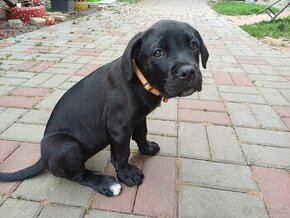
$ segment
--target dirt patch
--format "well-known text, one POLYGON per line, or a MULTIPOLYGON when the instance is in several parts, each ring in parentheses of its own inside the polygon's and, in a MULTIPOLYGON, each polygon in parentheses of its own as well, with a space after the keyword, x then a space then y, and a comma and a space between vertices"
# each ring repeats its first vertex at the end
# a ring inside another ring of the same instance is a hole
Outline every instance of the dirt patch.
POLYGON ((268 45, 277 49, 290 51, 290 40, 288 39, 277 39, 269 37, 266 37, 260 40, 260 41, 268 45))

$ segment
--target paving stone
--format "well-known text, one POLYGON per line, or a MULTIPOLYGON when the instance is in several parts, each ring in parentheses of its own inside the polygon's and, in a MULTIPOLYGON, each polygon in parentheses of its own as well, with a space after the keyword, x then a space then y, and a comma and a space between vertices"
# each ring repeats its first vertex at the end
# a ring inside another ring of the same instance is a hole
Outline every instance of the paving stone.
POLYGON ((60 206, 52 205, 49 205, 45 206, 38 217, 41 218, 52 218, 61 217, 66 218, 64 217, 71 218, 80 218, 83 216, 84 210, 81 208, 74 207, 60 206))
POLYGON ((0 95, 4 95, 10 91, 14 89, 14 87, 12 86, 6 86, 0 85, 0 95))
POLYGON ((34 98, 18 96, 0 96, 0 106, 8 107, 23 108, 31 108, 39 102, 41 100, 38 98, 34 98))
POLYGON ((239 128, 239 126, 236 130, 238 136, 241 142, 245 142, 249 143, 265 145, 277 147, 282 147, 289 148, 290 146, 289 142, 290 140, 290 132, 273 131, 269 130, 257 129, 243 128, 239 128))
POLYGON ((235 217, 252 218, 254 217, 259 218, 267 218, 267 211, 266 211, 262 200, 259 196, 251 195, 244 193, 225 191, 210 189, 194 187, 190 187, 184 186, 181 190, 179 197, 180 201, 179 206, 179 217, 217 217, 230 218, 235 217))
MULTIPOLYGON (((122 184, 122 189, 120 194, 119 195, 112 198, 109 198, 105 196, 98 193, 96 193, 92 206, 92 208, 97 208, 97 209, 113 211, 127 213, 131 213, 133 210, 134 203, 137 190, 137 186, 129 187, 125 186, 127 185, 122 184)), ((129 164, 130 163, 136 166, 141 170, 142 170, 143 162, 143 157, 140 155, 131 155, 129 160, 129 164)), ((109 163, 106 168, 105 173, 106 175, 110 175, 116 177, 116 174, 115 169, 111 163, 109 163)))
POLYGON ((86 218, 101 218, 99 217, 106 218, 140 218, 145 216, 141 216, 130 214, 114 213, 114 212, 98 210, 93 210, 91 211, 90 211, 88 215, 87 214, 86 218))
POLYGON ((215 73, 213 73, 213 76, 216 83, 222 85, 220 84, 225 85, 234 85, 234 83, 229 73, 219 72, 215 73))
POLYGON ((4 203, 0 208, 0 212, 1 216, 9 218, 19 218, 17 217, 26 218, 37 217, 42 208, 42 205, 39 203, 27 201, 11 199, 7 199, 4 203))
POLYGON ((230 120, 227 114, 225 113, 218 112, 202 111, 197 111, 186 109, 179 109, 179 117, 178 115, 179 121, 191 122, 208 123, 223 125, 225 125, 230 124, 230 120))
POLYGON ((177 208, 176 180, 177 172, 176 161, 177 160, 173 158, 161 157, 154 156, 156 157, 150 157, 144 160, 143 165, 143 172, 145 176, 142 185, 139 186, 136 198, 133 212, 134 214, 147 215, 157 217, 163 216, 166 217, 171 217, 173 218, 177 216, 177 208))
POLYGON ((290 216, 290 175, 287 171, 283 170, 267 168, 259 167, 252 167, 253 173, 256 178, 258 182, 258 185, 260 189, 268 211, 271 218, 272 217, 278 217, 285 218, 290 216))
MULTIPOLYGON (((34 144, 22 143, 18 149, 13 152, 0 166, 1 166, 1 172, 14 172, 25 168, 32 165, 33 164, 39 159, 40 155, 40 147, 38 144, 34 144)), ((0 194, 4 194, 8 195, 12 193, 17 187, 19 184, 19 182, 0 182, 0 194)))
POLYGON ((290 150, 288 149, 283 148, 279 148, 264 146, 252 145, 246 144, 242 144, 242 148, 247 160, 248 164, 260 166, 271 167, 283 168, 290 169, 290 159, 289 161, 290 150))
POLYGON ((218 161, 229 162, 244 164, 246 163, 240 146, 235 135, 234 131, 231 127, 215 126, 208 126, 207 128, 208 136, 210 147, 210 151, 212 156, 212 160, 218 161))
POLYGON ((27 81, 27 79, 19 78, 2 77, 0 77, 0 78, 0 85, 9 86, 18 86, 27 81))
POLYGON ((22 84, 22 86, 35 87, 37 87, 47 80, 53 76, 52 74, 46 74, 43 73, 39 74, 34 77, 26 82, 22 84))
POLYGON ((75 73, 78 75, 88 76, 86 75, 88 75, 97 69, 99 66, 98 64, 87 64, 75 73))
POLYGON ((39 88, 33 88, 23 87, 19 87, 10 92, 11 95, 20 96, 38 97, 42 97, 48 95, 51 91, 51 89, 39 88))
POLYGON ((266 101, 271 105, 282 105, 289 106, 290 104, 289 100, 286 99, 280 92, 275 89, 265 88, 258 88, 258 89, 266 101))
POLYGON ((41 83, 40 87, 55 88, 62 84, 62 83, 68 79, 69 75, 55 75, 53 76, 42 84, 41 83))
POLYGON ((148 119, 147 121, 148 133, 151 134, 163 135, 172 136, 177 136, 177 127, 176 122, 169 121, 155 120, 148 119))
POLYGON ((0 133, 2 132, 6 129, 18 119, 25 113, 28 111, 24 109, 9 108, 1 112, 0 113, 0 133))
POLYGON ((11 70, 18 71, 25 71, 34 66, 39 62, 33 61, 25 61, 27 62, 23 62, 18 65, 13 67, 11 70))
POLYGON ((53 109, 56 104, 61 97, 63 96, 66 91, 64 90, 56 90, 47 97, 42 100, 37 106, 36 104, 36 108, 53 109))
POLYGON ((179 122, 178 141, 178 151, 180 156, 185 157, 192 157, 194 158, 210 160, 211 159, 210 154, 210 150, 207 138, 207 134, 205 126, 204 126, 200 124, 195 124, 185 123, 179 122))
POLYGON ((20 143, 11 141, 8 141, 0 140, 0 146, 1 150, 0 157, 0 164, 13 152, 20 146, 20 143))
POLYGON ((246 192, 251 191, 258 191, 256 184, 252 178, 252 174, 250 169, 248 166, 244 166, 228 164, 211 162, 207 161, 186 159, 182 159, 180 174, 180 181, 192 182, 196 186, 208 187, 213 188, 236 191, 246 192))
POLYGON ((279 117, 271 107, 272 106, 266 105, 250 105, 250 107, 259 124, 264 128, 265 128, 286 129, 288 128, 284 125, 284 124, 279 117))
POLYGON ((64 68, 50 67, 43 71, 45 73, 57 74, 61 74, 70 75, 76 73, 78 69, 70 68, 64 68))
POLYGON ((206 100, 219 101, 221 99, 218 92, 216 87, 213 85, 203 85, 202 91, 198 93, 199 99, 202 100, 206 100))
POLYGON ((226 110, 224 105, 222 102, 210 101, 193 100, 189 99, 180 99, 179 104, 179 108, 185 108, 199 110, 208 111, 225 112, 226 110))
POLYGON ((44 125, 27 124, 19 123, 13 123, 8 129, 3 132, 0 136, 1 139, 12 140, 18 141, 27 142, 39 143, 42 138, 44 133, 45 127, 44 125))
POLYGON ((58 87, 58 89, 62 89, 67 90, 74 86, 75 84, 75 82, 67 82, 67 81, 63 83, 58 87))
POLYGON ((290 102, 290 90, 280 90, 280 91, 285 98, 290 102))
POLYGON ((171 99, 167 102, 169 103, 162 103, 161 106, 156 109, 151 113, 150 113, 148 117, 154 119, 175 120, 173 121, 177 120, 177 100, 175 99, 171 99))
POLYGON ((75 206, 84 206, 88 201, 94 190, 86 186, 83 186, 75 182, 72 182, 68 180, 56 177, 55 177, 49 173, 45 173, 31 179, 26 180, 23 182, 21 184, 13 194, 14 197, 19 196, 23 196, 24 198, 39 201, 47 200, 49 202, 53 203, 70 205, 75 206))
POLYGON ((231 102, 240 102, 251 103, 264 104, 266 103, 264 99, 261 96, 257 95, 246 94, 226 93, 221 93, 221 95, 224 99, 225 100, 231 102))
POLYGON ((12 71, 8 71, 4 73, 3 72, 2 76, 7 77, 14 78, 18 78, 29 79, 35 76, 35 74, 30 72, 22 72, 12 71))
POLYGON ((218 88, 220 92, 238 93, 243 94, 259 94, 259 92, 258 92, 256 87, 243 87, 231 86, 219 85, 218 88))
POLYGON ((274 111, 281 117, 290 117, 290 107, 274 106, 273 107, 274 111))
POLYGON ((29 71, 34 72, 38 72, 38 73, 42 72, 51 66, 54 65, 54 62, 49 62, 45 61, 43 62, 42 62, 30 68, 29 67, 29 71))
POLYGON ((226 106, 230 115, 231 120, 234 125, 236 126, 257 127, 259 126, 253 114, 246 103, 227 103, 226 106))
POLYGON ((5 198, 1 196, 0 197, 0 207, 2 205, 5 200, 5 198))
POLYGON ((51 112, 47 111, 33 110, 31 110, 23 116, 18 122, 24 123, 37 124, 42 125, 46 125, 47 122, 51 114, 51 112))
POLYGON ((85 164, 86 168, 95 172, 102 173, 104 172, 110 158, 110 152, 106 151, 107 150, 102 150, 89 159, 85 164))

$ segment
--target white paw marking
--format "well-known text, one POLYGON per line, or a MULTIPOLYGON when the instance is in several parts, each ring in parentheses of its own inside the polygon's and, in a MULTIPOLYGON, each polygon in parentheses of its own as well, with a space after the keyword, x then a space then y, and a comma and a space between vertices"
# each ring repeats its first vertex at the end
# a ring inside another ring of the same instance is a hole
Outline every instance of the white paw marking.
POLYGON ((121 185, 118 183, 116 183, 110 186, 110 190, 113 192, 114 196, 120 195, 119 194, 121 190, 121 185))

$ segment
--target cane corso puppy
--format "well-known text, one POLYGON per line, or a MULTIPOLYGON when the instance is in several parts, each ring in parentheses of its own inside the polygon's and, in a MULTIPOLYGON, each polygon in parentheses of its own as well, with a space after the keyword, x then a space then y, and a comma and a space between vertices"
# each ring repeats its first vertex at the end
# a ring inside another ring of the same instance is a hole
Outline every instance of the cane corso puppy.
POLYGON ((32 177, 46 170, 50 171, 53 175, 71 180, 90 187, 107 196, 118 195, 121 189, 121 185, 116 178, 106 175, 97 175, 86 169, 84 163, 91 157, 109 145, 111 150, 111 161, 116 170, 118 180, 129 186, 142 184, 143 173, 135 166, 128 163, 130 151, 129 144, 131 136, 136 142, 141 154, 148 155, 155 155, 160 149, 157 143, 146 140, 147 133, 146 116, 160 104, 161 100, 181 96, 187 96, 202 89, 202 76, 199 66, 199 54, 201 58, 202 65, 205 69, 209 55, 206 47, 198 31, 186 23, 169 20, 161 20, 143 32, 138 33, 131 39, 122 56, 116 60, 103 66, 84 78, 65 93, 56 105, 47 124, 44 136, 41 142, 41 159, 32 166, 14 173, 0 173, 0 181, 18 181, 32 177))

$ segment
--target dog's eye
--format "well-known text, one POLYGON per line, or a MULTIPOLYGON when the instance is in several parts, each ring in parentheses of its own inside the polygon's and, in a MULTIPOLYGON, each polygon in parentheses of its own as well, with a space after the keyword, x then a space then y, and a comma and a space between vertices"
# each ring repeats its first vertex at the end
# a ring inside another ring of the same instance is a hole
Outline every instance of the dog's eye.
POLYGON ((163 56, 163 51, 161 49, 159 49, 157 50, 152 54, 156 57, 160 57, 163 56))
POLYGON ((194 42, 194 41, 190 43, 190 45, 191 49, 195 51, 198 50, 198 46, 196 42, 194 42))

